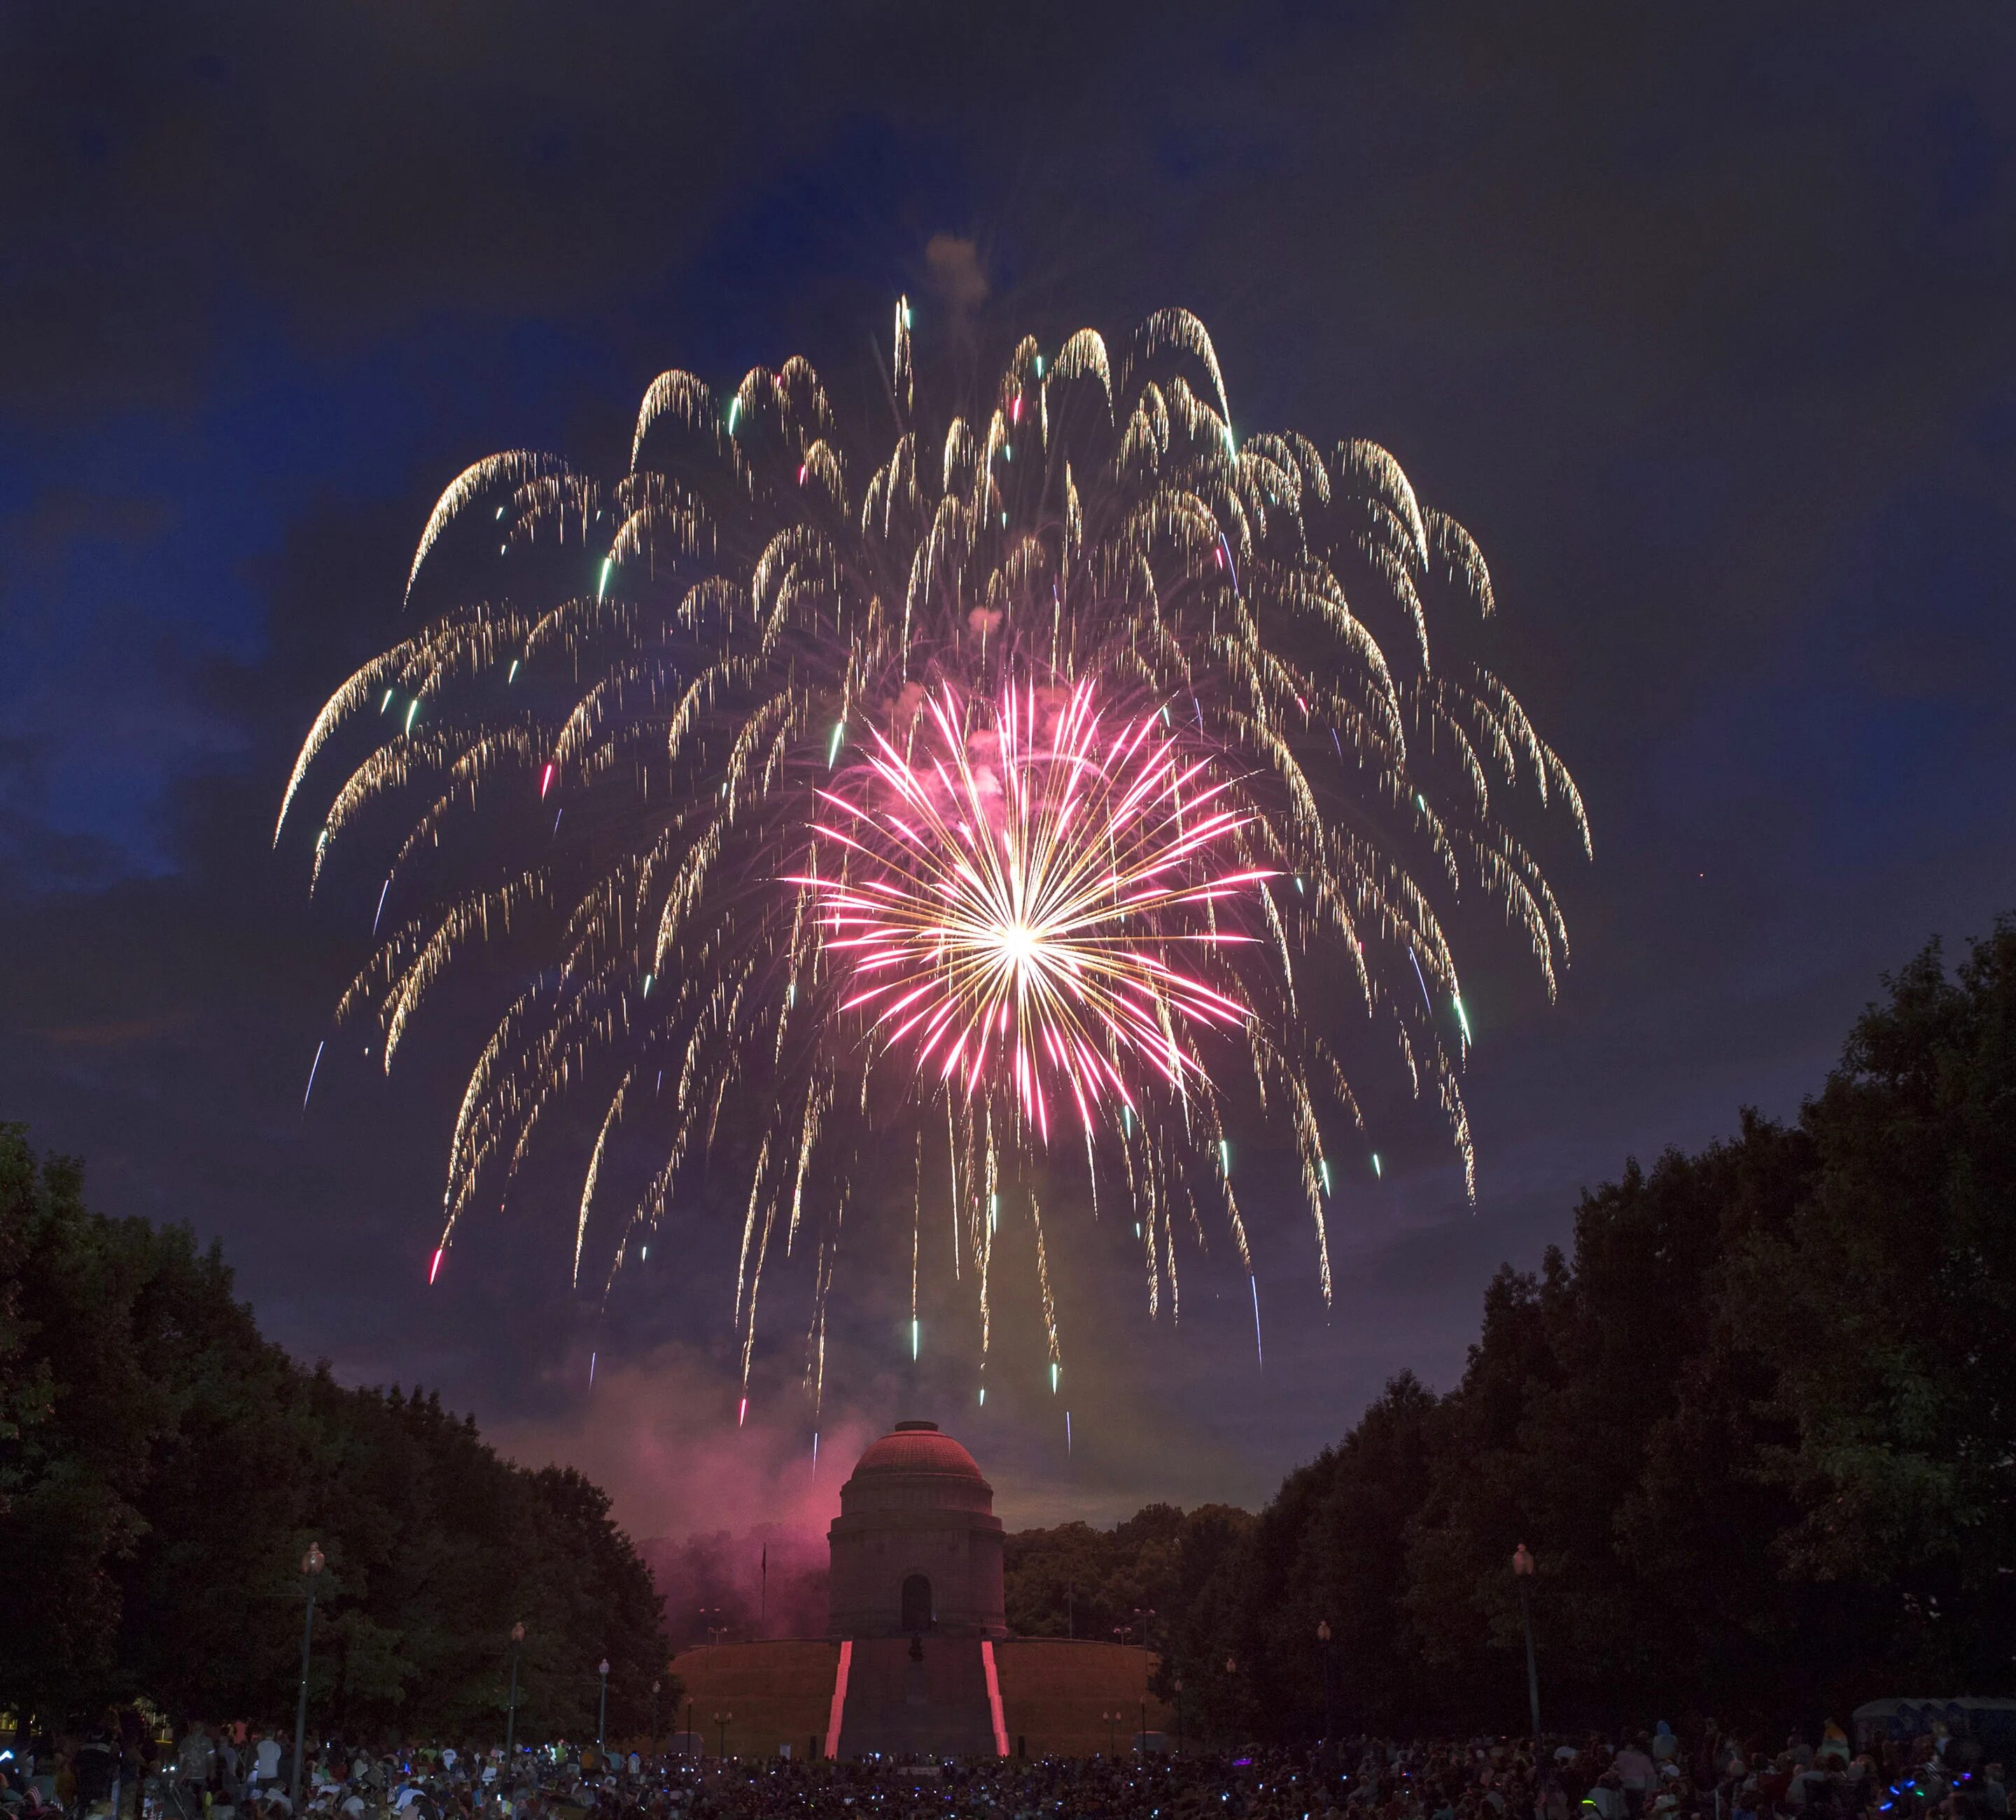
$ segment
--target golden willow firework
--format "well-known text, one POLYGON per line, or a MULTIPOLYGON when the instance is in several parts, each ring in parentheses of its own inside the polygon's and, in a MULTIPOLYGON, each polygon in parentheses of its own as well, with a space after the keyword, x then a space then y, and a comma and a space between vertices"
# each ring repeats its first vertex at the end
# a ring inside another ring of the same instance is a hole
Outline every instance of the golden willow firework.
POLYGON ((915 1142, 915 1208, 946 1198, 956 1268, 976 1286, 984 1370, 995 1238, 1004 1207, 1031 1222, 1055 1383, 1058 1343, 1036 1192, 1116 1192, 1138 1218, 1150 1307, 1179 1310, 1179 1236, 1222 1230, 1251 1270, 1226 1128, 1233 1103, 1280 1120, 1294 1145, 1326 1298, 1333 1144, 1363 1123, 1337 1045, 1355 1029, 1374 1034, 1444 1117, 1474 1195, 1474 1158, 1459 1075, 1469 1031, 1445 918, 1464 891, 1485 895, 1523 936, 1552 996, 1567 931, 1541 867, 1500 811, 1514 789, 1564 804, 1586 851, 1589 833, 1575 783, 1503 682, 1450 642, 1494 610, 1484 558, 1459 524, 1424 507, 1390 454, 1359 441, 1326 452, 1296 433, 1236 436, 1212 344, 1187 312, 1152 316, 1118 359, 1088 329, 1050 354, 1025 339, 977 411, 933 422, 918 405, 908 306, 898 304, 889 376, 895 433, 878 460, 848 436, 807 363, 753 371, 725 397, 683 371, 661 375, 643 399, 628 472, 607 485, 550 455, 511 451, 473 466, 442 495, 419 541, 407 592, 426 624, 351 676, 316 718, 285 791, 283 824, 311 766, 349 722, 375 716, 376 740, 335 791, 315 846, 318 879, 335 842, 380 810, 397 818, 371 956, 337 1013, 375 1020, 384 1067, 451 963, 507 932, 537 944, 540 964, 476 1056, 450 1138, 437 1268, 465 1214, 502 1198, 556 1105, 590 1095, 600 1117, 581 1178, 572 1252, 578 1282, 595 1214, 614 1211, 610 1276, 682 1206, 702 1159, 729 1149, 747 1167, 735 1303, 746 1394, 764 1276, 777 1251, 813 1250, 808 1386, 823 1390, 826 1309, 847 1211, 898 1130, 915 1142), (598 1186, 617 1128, 653 1161, 642 1193, 601 1210, 598 1186))

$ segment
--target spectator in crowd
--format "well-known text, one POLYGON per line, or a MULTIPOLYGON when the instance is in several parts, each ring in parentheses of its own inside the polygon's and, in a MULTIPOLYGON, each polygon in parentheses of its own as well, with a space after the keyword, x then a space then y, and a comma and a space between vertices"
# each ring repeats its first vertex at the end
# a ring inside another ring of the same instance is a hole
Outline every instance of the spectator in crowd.
POLYGON ((1629 1820, 1638 1820, 1644 1807, 1647 1794, 1654 1780, 1656 1770, 1647 1738, 1641 1732, 1615 1756, 1611 1764, 1624 1795, 1629 1820))
POLYGON ((216 1767, 216 1751, 207 1726, 200 1721, 192 1722, 183 1734, 175 1761, 175 1778, 185 1814, 199 1811, 216 1767))

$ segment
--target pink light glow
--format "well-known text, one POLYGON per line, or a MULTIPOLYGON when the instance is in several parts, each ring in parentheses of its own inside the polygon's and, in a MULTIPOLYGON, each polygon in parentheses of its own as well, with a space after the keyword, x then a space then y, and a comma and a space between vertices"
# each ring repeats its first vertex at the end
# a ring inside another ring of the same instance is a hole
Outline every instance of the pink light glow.
POLYGON ((438 1275, 445 1256, 445 1247, 437 1247, 433 1253, 427 1279, 429 1286, 432 1286, 438 1275))
POLYGON ((1193 1038, 1244 1024, 1250 1013, 1226 963, 1230 950, 1256 938, 1223 926, 1229 900, 1262 888, 1272 872, 1238 863, 1251 816, 1232 804, 1210 760, 1171 734, 1158 715, 1108 718, 1084 682, 1068 690, 1010 687, 998 701, 963 700, 946 688, 927 697, 916 733, 900 746, 875 729, 844 790, 822 789, 814 834, 846 862, 791 880, 812 892, 824 948, 843 973, 846 1009, 863 1012, 881 1045, 910 1052, 918 1074, 1004 1093, 1047 1140, 1052 1102, 1062 1092, 1085 1126, 1132 1108, 1130 1075, 1183 1092, 1205 1084, 1193 1038))

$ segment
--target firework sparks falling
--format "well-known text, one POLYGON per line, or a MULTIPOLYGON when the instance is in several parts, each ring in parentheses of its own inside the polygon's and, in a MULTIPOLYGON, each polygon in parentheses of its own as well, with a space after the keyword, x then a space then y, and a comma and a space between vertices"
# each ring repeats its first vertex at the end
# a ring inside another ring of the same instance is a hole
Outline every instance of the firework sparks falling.
POLYGON ((1496 610, 1485 558, 1460 525, 1422 505, 1394 457, 1373 444, 1233 433, 1223 376, 1204 326, 1183 311, 1158 312, 1118 351, 1087 329, 1050 351, 1022 340, 990 393, 935 415, 903 303, 888 354, 895 432, 878 447, 844 423, 805 361, 752 371, 727 395, 678 370, 647 388, 626 471, 608 484, 550 455, 506 451, 457 476, 430 515, 406 582, 416 628, 340 686, 311 725, 282 797, 283 824, 319 757, 358 743, 314 835, 312 880, 338 844, 391 818, 373 955, 337 1005, 338 1020, 376 1023, 367 1049, 389 1070, 414 1018, 459 960, 506 942, 523 981, 474 1058, 449 1143, 435 1275, 465 1214, 509 1192, 556 1106, 587 1095, 596 1139, 574 1210, 574 1269, 618 1268, 689 1204, 698 1172, 733 1125, 747 1173, 735 1306, 747 1393, 766 1270, 815 1239, 805 1383, 815 1412, 823 1389, 827 1300, 844 1217, 898 1129, 918 1145, 917 1181, 942 1184, 985 1369, 996 1240, 1005 1213, 1030 1221, 1054 1385, 1059 1353, 1034 1153, 1049 1150, 1054 1221, 1063 1153, 1083 1152, 1082 1206, 1116 1194, 1137 1228, 1150 1310, 1180 1312, 1179 1238, 1216 1218, 1250 1273, 1246 1225, 1233 1190, 1228 1118, 1275 1120, 1295 1147, 1322 1290, 1330 1293, 1326 1211, 1340 1130, 1363 1125, 1348 1070, 1385 1052, 1442 1117, 1474 1193, 1474 1156, 1459 1077, 1472 1035, 1447 915, 1461 897, 1494 904, 1525 943, 1550 996, 1568 950, 1561 908, 1506 807, 1520 793, 1562 807, 1586 851, 1589 829, 1573 779, 1498 674, 1463 653, 1467 629, 1496 610))

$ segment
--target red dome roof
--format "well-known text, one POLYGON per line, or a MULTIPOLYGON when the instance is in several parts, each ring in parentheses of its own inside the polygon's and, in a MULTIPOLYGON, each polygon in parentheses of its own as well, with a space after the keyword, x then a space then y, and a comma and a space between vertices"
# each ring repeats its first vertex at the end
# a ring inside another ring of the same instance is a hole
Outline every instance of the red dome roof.
POLYGON ((855 1475, 889 1473, 952 1475, 985 1483, 975 1460, 963 1445, 929 1422, 904 1422, 872 1444, 862 1455, 855 1469, 855 1475))

